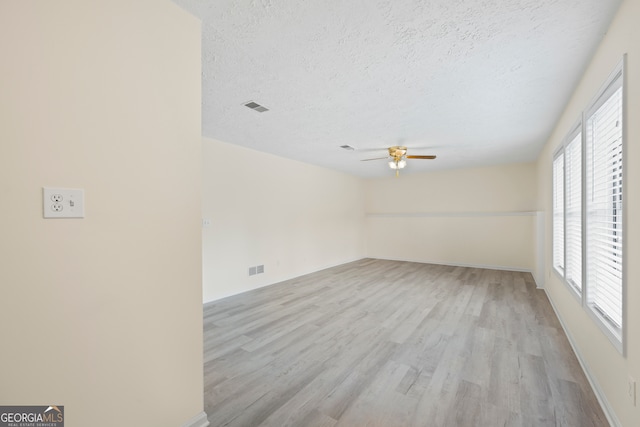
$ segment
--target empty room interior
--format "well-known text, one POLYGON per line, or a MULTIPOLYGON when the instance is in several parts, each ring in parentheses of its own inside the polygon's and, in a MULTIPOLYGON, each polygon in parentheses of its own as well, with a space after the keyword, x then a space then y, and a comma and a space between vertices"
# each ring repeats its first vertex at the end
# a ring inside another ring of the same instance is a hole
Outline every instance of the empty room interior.
POLYGON ((514 0, 337 2, 160 0, 123 1, 1 1, 0 8, 0 175, 2 182, 0 297, 0 408, 50 404, 64 409, 65 427, 139 426, 182 427, 231 426, 576 426, 640 427, 636 380, 640 379, 640 224, 640 145, 640 2, 633 0, 514 0))

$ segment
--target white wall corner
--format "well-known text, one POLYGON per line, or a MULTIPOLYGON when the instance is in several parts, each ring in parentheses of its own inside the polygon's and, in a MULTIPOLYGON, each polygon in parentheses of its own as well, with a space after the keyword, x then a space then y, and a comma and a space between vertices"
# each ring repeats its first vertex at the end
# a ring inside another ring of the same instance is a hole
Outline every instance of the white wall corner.
POLYGON ((208 427, 210 424, 204 411, 203 411, 184 424, 180 427, 208 427))

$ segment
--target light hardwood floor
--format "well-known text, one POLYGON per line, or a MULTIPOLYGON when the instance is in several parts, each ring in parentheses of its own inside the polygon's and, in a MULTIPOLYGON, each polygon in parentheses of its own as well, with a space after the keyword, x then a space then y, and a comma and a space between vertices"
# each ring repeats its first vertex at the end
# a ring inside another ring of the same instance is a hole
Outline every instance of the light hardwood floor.
POLYGON ((550 426, 594 427, 609 426, 543 291, 537 289, 530 274, 525 273, 365 259, 204 305, 204 356, 205 408, 212 426, 323 426, 437 427, 550 426))

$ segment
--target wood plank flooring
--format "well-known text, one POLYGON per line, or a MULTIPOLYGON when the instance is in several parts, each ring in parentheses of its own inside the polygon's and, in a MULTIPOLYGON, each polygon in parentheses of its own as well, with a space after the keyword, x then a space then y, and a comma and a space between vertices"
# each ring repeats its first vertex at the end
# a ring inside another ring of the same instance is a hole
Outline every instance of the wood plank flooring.
POLYGON ((352 427, 363 426, 397 427, 536 426, 598 427, 609 426, 543 291, 536 289, 530 274, 524 273, 391 261, 365 259, 210 303, 204 307, 204 356, 205 410, 212 426, 274 426, 352 427))

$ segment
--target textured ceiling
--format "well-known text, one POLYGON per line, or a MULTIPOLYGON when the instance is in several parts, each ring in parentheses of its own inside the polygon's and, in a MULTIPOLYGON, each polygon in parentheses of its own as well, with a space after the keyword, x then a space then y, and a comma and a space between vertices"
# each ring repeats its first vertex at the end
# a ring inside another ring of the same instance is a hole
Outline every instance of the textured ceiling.
POLYGON ((618 7, 621 0, 313 0, 173 0, 203 21, 202 108, 203 136, 364 177, 393 175, 384 161, 360 162, 365 158, 385 156, 385 147, 401 143, 409 147, 409 154, 437 154, 437 160, 410 160, 403 173, 535 160, 618 7), (260 114, 242 105, 251 100, 270 109, 260 114), (357 148, 348 152, 338 147, 346 144, 357 148))

